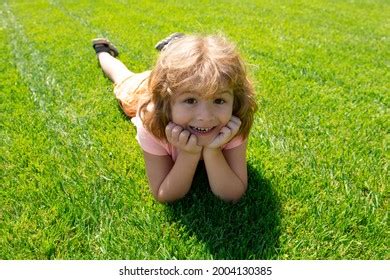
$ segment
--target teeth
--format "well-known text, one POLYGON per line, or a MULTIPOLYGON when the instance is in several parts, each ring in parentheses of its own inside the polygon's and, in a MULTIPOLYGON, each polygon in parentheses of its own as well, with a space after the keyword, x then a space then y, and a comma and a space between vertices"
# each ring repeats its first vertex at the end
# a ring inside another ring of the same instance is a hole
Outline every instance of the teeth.
POLYGON ((201 132, 206 132, 212 129, 213 128, 205 128, 193 127, 191 125, 191 128, 193 128, 193 129, 198 131, 201 132))

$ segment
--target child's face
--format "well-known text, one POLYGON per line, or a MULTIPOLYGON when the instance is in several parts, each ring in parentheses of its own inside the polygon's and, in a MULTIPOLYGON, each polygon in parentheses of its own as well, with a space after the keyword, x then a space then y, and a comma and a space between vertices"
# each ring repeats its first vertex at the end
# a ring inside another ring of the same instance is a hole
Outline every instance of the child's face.
POLYGON ((227 89, 219 91, 216 95, 207 98, 196 92, 185 92, 176 94, 171 101, 171 121, 187 130, 191 133, 197 136, 198 141, 197 145, 204 146, 212 142, 212 141, 219 133, 222 128, 228 123, 232 116, 234 97, 232 91, 227 89))

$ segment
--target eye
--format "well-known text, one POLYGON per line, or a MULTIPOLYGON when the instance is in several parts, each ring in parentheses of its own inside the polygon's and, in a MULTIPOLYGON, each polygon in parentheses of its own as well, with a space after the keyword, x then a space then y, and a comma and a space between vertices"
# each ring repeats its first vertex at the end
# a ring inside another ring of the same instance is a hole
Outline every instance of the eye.
POLYGON ((220 105, 224 104, 225 103, 227 102, 225 100, 221 98, 218 98, 214 100, 214 103, 220 105))
POLYGON ((197 100, 194 98, 188 98, 183 101, 186 103, 192 105, 197 103, 197 100))

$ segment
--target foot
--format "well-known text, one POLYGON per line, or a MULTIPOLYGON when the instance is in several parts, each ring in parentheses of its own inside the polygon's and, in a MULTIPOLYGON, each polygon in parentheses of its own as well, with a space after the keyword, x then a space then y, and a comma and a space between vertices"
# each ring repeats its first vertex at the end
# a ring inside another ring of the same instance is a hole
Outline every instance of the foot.
POLYGON ((92 45, 95 50, 96 54, 100 53, 101 52, 106 52, 110 54, 111 56, 116 57, 120 54, 119 53, 117 49, 108 39, 104 38, 97 38, 92 40, 92 45))
POLYGON ((159 50, 157 51, 162 51, 173 41, 184 36, 185 34, 176 32, 172 34, 160 41, 155 45, 155 49, 159 50))

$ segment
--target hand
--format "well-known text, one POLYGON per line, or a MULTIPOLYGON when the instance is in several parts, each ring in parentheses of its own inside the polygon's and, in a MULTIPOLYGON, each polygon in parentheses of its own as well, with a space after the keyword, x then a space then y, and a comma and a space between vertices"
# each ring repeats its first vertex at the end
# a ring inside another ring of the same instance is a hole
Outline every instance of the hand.
POLYGON ((227 124, 227 125, 223 127, 219 133, 211 143, 204 147, 211 149, 214 149, 219 148, 223 145, 229 142, 237 133, 238 132, 241 125, 241 121, 238 117, 232 116, 230 120, 227 124))
POLYGON ((169 122, 165 129, 166 136, 169 143, 170 143, 180 150, 183 151, 194 154, 200 153, 202 150, 202 146, 198 146, 197 143, 197 139, 196 135, 190 133, 189 131, 184 129, 180 126, 172 122, 169 122))

